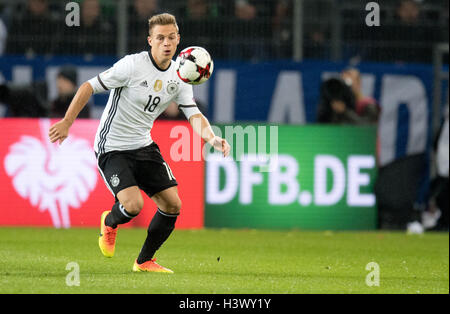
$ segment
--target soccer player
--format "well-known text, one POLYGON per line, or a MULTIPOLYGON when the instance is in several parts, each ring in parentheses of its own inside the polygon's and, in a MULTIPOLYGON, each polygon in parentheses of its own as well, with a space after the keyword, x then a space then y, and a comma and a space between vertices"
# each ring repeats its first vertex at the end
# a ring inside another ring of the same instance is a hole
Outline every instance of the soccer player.
POLYGON ((153 256, 170 235, 173 230, 181 208, 181 201, 178 194, 177 182, 169 166, 164 160, 156 143, 152 140, 150 131, 156 118, 173 102, 177 103, 196 132, 207 142, 226 156, 230 153, 230 147, 226 140, 215 135, 208 121, 198 109, 193 98, 192 86, 181 81, 176 72, 173 58, 180 40, 179 30, 175 17, 170 14, 164 13, 150 17, 148 42, 151 50, 125 56, 109 69, 81 85, 73 99, 63 119, 53 125, 49 130, 49 141, 62 143, 68 137, 69 129, 80 112, 88 101, 92 94, 110 90, 111 91, 96 134, 94 148, 97 157, 99 170, 107 186, 115 197, 116 202, 110 211, 105 211, 101 216, 101 230, 99 240, 100 249, 104 256, 110 257, 114 255, 117 226, 128 222, 138 215, 144 203, 140 190, 144 191, 156 204, 158 209, 148 228, 147 237, 139 254, 133 265, 133 271, 161 272, 172 273, 172 271, 157 264, 153 256))

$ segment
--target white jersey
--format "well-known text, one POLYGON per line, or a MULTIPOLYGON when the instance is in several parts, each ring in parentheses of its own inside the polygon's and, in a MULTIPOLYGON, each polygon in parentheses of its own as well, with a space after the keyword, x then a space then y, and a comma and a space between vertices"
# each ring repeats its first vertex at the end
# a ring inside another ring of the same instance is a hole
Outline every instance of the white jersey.
POLYGON ((194 101, 192 86, 183 82, 178 76, 175 69, 175 62, 171 61, 169 68, 165 70, 160 69, 154 61, 149 52, 142 52, 138 54, 127 55, 116 63, 109 69, 88 81, 92 87, 95 93, 111 90, 107 104, 101 118, 100 124, 97 131, 94 146, 95 153, 101 154, 116 150, 120 151, 137 149, 150 145, 152 141, 150 132, 154 122, 160 114, 164 112, 171 102, 176 102, 188 119, 194 114, 200 113, 194 101))

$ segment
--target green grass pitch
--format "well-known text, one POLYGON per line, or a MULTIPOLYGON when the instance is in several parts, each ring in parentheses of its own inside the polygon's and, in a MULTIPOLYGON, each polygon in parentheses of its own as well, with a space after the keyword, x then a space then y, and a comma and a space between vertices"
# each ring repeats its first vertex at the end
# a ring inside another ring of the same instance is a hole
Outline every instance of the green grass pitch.
POLYGON ((429 233, 419 236, 397 232, 323 232, 210 229, 198 230, 176 230, 157 254, 158 263, 173 270, 175 274, 132 273, 131 268, 146 235, 146 229, 119 229, 115 256, 111 259, 104 258, 97 247, 98 229, 79 229, 59 230, 47 228, 0 228, 0 293, 124 293, 193 294, 242 294, 355 293, 449 293, 449 233, 429 233), (370 272, 365 268, 370 261, 379 264, 379 286, 368 286, 365 281, 370 272), (66 279, 73 269, 65 269, 70 261, 79 264, 79 286, 67 286, 66 279))

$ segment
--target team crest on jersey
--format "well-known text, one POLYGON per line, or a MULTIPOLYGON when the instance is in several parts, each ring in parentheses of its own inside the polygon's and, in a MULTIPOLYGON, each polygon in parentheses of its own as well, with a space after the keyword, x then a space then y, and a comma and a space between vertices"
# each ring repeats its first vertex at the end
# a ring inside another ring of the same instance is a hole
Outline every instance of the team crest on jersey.
POLYGON ((158 80, 155 81, 154 88, 155 92, 157 92, 161 91, 163 84, 163 82, 162 81, 158 79, 158 80))
POLYGON ((111 177, 110 182, 113 187, 117 187, 119 185, 120 181, 120 179, 119 179, 117 174, 115 174, 111 177))
POLYGON ((179 86, 179 82, 174 81, 170 80, 171 81, 168 81, 167 89, 167 93, 171 95, 176 94, 178 92, 179 86))

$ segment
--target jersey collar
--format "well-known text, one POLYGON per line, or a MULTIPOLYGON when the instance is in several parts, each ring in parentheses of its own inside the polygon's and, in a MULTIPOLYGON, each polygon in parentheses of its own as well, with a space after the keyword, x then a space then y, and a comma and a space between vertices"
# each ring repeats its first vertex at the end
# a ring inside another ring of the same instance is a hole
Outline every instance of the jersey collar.
POLYGON ((149 54, 150 59, 152 62, 155 68, 157 68, 159 71, 164 72, 168 70, 171 66, 171 63, 167 69, 161 69, 157 64, 152 55, 150 51, 148 51, 148 56, 149 54))

